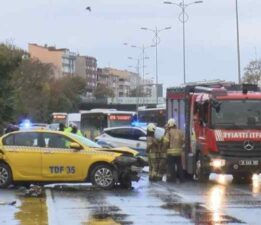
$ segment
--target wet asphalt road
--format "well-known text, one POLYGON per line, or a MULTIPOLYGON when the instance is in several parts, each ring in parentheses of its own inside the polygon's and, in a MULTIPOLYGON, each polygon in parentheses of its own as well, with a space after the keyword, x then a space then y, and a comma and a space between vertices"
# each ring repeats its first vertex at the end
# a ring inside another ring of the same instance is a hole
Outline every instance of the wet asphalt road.
POLYGON ((231 177, 212 177, 212 182, 205 184, 200 184, 196 182, 188 182, 180 184, 171 184, 163 182, 149 183, 146 174, 144 174, 141 181, 134 184, 134 190, 125 190, 117 189, 110 191, 98 190, 88 185, 60 185, 53 187, 46 188, 46 196, 42 198, 28 197, 22 196, 22 191, 18 189, 0 190, 0 224, 45 225, 45 224, 60 225, 76 225, 80 224, 87 225, 104 225, 127 224, 148 225, 157 224, 243 224, 261 224, 261 180, 256 180, 251 184, 236 185, 231 183, 231 177), (14 201, 17 201, 14 206, 1 204, 14 201))

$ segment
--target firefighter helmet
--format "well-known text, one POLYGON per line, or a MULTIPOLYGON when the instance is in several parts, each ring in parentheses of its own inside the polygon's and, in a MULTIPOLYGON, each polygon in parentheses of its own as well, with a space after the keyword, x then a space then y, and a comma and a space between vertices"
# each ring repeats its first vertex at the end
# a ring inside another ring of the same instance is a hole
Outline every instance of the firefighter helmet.
POLYGON ((148 124, 147 129, 147 131, 151 132, 155 132, 156 128, 156 127, 153 123, 149 123, 151 124, 148 124))
POLYGON ((172 118, 168 120, 167 125, 168 127, 172 127, 176 126, 176 120, 173 118, 172 118))

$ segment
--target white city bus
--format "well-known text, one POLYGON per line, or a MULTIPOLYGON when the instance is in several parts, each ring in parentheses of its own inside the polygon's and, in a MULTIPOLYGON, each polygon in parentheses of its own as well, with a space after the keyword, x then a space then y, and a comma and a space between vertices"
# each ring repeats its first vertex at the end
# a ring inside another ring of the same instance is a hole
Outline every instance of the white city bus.
POLYGON ((138 111, 138 118, 139 122, 148 123, 152 123, 156 124, 159 127, 164 127, 164 126, 166 123, 166 109, 165 107, 162 107, 158 108, 139 108, 138 111))
POLYGON ((91 139, 93 139, 100 134, 103 130, 105 128, 124 126, 130 126, 132 122, 133 118, 133 117, 136 113, 137 112, 129 111, 119 111, 115 109, 93 109, 91 110, 85 111, 81 111, 81 130, 83 134, 87 137, 91 139))
POLYGON ((53 112, 52 115, 52 119, 51 117, 52 123, 62 123, 66 124, 68 115, 68 113, 62 112, 53 112))

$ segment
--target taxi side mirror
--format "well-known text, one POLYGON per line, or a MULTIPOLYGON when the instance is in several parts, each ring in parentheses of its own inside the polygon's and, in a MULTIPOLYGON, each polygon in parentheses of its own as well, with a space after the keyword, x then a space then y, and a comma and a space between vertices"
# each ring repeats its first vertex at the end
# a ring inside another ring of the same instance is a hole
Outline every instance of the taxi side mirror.
POLYGON ((70 148, 73 149, 77 150, 81 150, 82 146, 81 148, 81 145, 75 142, 71 142, 73 143, 70 143, 70 148))

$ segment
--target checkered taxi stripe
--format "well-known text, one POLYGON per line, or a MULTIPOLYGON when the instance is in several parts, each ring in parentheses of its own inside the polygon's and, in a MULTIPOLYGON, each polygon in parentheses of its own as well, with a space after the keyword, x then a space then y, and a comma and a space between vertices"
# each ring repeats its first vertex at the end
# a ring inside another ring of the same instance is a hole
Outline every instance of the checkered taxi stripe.
POLYGON ((55 148, 50 148, 25 146, 4 146, 3 150, 8 152, 44 152, 63 153, 75 153, 84 155, 97 154, 97 153, 100 154, 102 153, 104 155, 111 155, 114 153, 104 151, 96 150, 83 150, 77 151, 73 149, 55 148))

